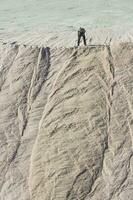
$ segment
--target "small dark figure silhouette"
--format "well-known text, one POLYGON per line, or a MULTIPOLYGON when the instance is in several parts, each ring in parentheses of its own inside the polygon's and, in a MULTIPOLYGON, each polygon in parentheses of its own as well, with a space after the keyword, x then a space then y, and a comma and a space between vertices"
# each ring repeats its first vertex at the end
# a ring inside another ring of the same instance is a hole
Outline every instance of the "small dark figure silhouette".
POLYGON ((86 46, 86 39, 85 34, 86 30, 85 29, 80 27, 80 29, 78 31, 78 45, 79 47, 81 38, 83 38, 84 45, 86 46))

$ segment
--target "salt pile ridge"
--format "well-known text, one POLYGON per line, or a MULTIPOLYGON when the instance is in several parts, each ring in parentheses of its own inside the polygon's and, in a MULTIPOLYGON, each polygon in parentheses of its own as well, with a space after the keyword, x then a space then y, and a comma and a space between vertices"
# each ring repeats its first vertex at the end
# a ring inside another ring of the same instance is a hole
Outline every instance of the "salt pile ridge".
POLYGON ((131 200, 133 195, 133 43, 118 43, 120 44, 90 46, 77 49, 73 47, 42 47, 13 43, 15 44, 0 44, 0 153, 0 199, 3 200, 107 200, 131 200))

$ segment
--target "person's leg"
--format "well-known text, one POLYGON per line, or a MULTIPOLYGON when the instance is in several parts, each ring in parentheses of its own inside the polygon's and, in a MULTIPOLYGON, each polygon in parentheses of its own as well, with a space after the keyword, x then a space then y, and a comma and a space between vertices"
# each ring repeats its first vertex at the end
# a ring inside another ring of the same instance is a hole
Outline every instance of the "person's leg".
POLYGON ((86 38, 84 34, 83 37, 84 44, 86 47, 86 38))
POLYGON ((78 35, 78 47, 80 44, 81 36, 78 35))

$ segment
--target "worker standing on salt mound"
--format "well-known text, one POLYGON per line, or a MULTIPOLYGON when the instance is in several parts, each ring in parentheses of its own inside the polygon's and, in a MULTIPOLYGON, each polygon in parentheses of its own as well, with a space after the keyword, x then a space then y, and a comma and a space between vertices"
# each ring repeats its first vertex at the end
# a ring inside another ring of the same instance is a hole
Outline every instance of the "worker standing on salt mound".
POLYGON ((86 38, 85 34, 86 30, 85 29, 80 27, 78 31, 78 47, 80 44, 81 38, 83 38, 84 45, 86 46, 86 38))

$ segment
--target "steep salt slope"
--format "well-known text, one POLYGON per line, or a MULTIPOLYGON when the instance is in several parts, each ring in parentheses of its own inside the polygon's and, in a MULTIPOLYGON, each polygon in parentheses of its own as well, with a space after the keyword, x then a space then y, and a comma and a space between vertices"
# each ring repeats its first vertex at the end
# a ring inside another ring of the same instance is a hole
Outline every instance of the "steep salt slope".
POLYGON ((111 200, 119 200, 132 199, 133 191, 133 108, 133 45, 124 43, 117 46, 96 46, 77 49, 73 48, 55 48, 31 46, 12 44, 0 46, 0 147, 0 199, 3 200, 64 200, 111 200))

